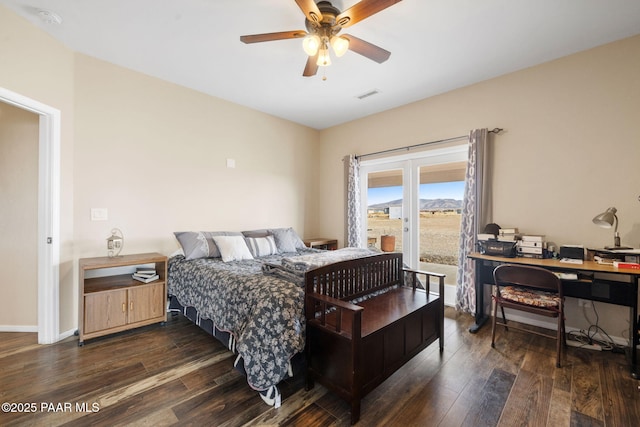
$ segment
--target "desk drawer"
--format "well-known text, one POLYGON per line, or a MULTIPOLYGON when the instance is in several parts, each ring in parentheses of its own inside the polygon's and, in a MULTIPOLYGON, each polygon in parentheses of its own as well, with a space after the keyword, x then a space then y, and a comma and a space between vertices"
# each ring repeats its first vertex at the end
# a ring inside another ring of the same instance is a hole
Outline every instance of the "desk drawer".
POLYGON ((636 298, 634 286, 632 283, 612 281, 599 279, 594 279, 593 282, 577 281, 563 281, 563 288, 565 296, 585 299, 632 307, 636 298))

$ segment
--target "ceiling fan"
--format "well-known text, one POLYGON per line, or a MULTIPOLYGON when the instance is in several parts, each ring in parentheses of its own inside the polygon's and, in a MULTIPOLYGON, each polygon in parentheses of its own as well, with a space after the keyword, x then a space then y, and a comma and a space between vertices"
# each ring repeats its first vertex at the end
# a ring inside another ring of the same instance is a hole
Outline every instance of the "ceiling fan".
POLYGON ((327 66, 331 64, 329 46, 331 46, 336 56, 341 57, 348 49, 379 63, 386 61, 392 53, 380 47, 349 34, 339 34, 341 30, 365 19, 397 3, 402 0, 362 0, 346 10, 342 12, 335 7, 328 1, 320 1, 316 4, 313 0, 294 0, 306 16, 305 23, 307 31, 299 30, 241 36, 240 40, 245 43, 253 43, 298 38, 303 38, 303 48, 309 56, 303 74, 306 77, 314 76, 317 72, 319 66, 327 66))

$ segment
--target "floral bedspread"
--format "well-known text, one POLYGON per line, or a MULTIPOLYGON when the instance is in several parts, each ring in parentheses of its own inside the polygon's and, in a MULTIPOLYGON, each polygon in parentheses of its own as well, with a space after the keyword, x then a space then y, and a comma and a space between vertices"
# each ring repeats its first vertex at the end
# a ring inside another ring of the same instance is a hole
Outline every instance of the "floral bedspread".
POLYGON ((304 283, 305 273, 312 269, 342 261, 370 256, 378 254, 379 252, 366 248, 358 248, 348 247, 336 250, 317 252, 304 255, 290 256, 284 256, 279 264, 265 263, 263 266, 264 273, 274 275, 293 282, 304 288, 304 283))
MULTIPOLYGON (((288 373, 290 358, 305 348, 304 289, 294 283, 275 276, 262 274, 263 262, 279 263, 284 255, 274 255, 252 260, 224 262, 219 258, 207 258, 187 260, 181 255, 170 258, 168 265, 168 292, 177 298, 181 305, 196 307, 201 318, 211 319, 219 330, 230 332, 236 343, 236 352, 242 357, 249 385, 256 390, 263 391, 279 383, 288 373)), ((300 249, 299 256, 317 251, 300 249)), ((297 254, 283 254, 289 256, 297 254)))
POLYGON ((284 257, 282 260, 282 267, 292 272, 300 272, 304 277, 304 273, 311 269, 342 261, 355 259, 378 254, 379 252, 366 248, 346 247, 338 250, 315 253, 291 257, 284 257))

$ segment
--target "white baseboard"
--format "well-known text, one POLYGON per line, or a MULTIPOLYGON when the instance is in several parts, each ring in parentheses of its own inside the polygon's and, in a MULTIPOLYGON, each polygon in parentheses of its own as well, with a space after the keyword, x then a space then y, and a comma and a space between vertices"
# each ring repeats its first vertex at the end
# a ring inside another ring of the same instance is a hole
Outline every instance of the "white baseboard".
MULTIPOLYGON (((445 306, 455 307, 456 289, 456 285, 449 285, 445 284, 445 295, 444 300, 445 306)), ((433 284, 429 288, 431 292, 438 293, 438 286, 433 284)))
POLYGON ((448 306, 455 307, 456 291, 456 286, 454 285, 446 285, 445 283, 445 305, 448 306))
POLYGON ((56 341, 59 341, 69 337, 75 334, 76 329, 71 329, 73 330, 69 330, 62 333, 58 336, 58 340, 56 341))
POLYGON ((36 325, 30 326, 32 325, 0 325, 0 332, 33 332, 37 333, 38 331, 38 326, 36 325))
MULTIPOLYGON (((33 326, 27 325, 0 325, 0 332, 21 332, 34 333, 38 333, 38 325, 33 326)), ((77 329, 72 329, 59 334, 55 342, 57 342, 74 335, 76 330, 77 329)))

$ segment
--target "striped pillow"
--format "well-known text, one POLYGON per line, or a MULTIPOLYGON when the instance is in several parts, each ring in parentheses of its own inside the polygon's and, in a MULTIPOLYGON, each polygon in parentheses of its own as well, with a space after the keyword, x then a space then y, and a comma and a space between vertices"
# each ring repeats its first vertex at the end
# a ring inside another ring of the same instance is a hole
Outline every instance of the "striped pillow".
POLYGON ((254 257, 261 257, 275 254, 279 253, 278 252, 273 235, 269 235, 264 237, 246 237, 245 239, 250 251, 254 257))

